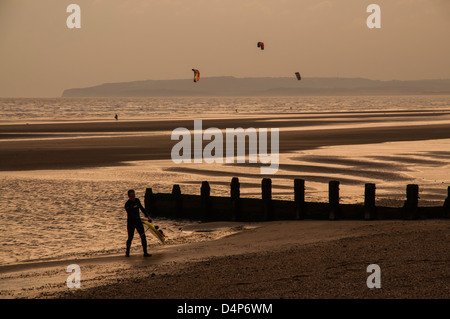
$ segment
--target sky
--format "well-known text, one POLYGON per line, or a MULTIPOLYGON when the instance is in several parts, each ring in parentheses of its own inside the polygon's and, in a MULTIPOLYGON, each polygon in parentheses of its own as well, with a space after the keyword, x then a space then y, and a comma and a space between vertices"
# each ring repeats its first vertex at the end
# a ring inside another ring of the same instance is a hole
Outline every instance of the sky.
POLYGON ((359 77, 380 80, 409 80, 450 78, 450 0, 180 0, 0 0, 0 97, 60 97, 64 89, 93 86, 105 83, 130 81, 192 78, 192 68, 199 69, 203 77, 216 76, 257 77, 287 77, 300 70, 302 77, 359 77), (81 29, 69 29, 65 23, 69 15, 65 10, 73 2, 81 7, 81 29), (381 7, 381 29, 368 29, 366 21, 370 13, 366 12, 367 6, 373 3, 381 7), (265 51, 258 50, 257 41, 265 42, 265 51))

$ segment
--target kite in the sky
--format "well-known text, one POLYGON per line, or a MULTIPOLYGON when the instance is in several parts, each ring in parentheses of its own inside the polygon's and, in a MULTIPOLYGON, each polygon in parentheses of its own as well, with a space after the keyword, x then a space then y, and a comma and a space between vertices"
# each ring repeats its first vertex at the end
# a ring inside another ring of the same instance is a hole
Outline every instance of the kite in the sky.
POLYGON ((262 42, 258 42, 257 46, 259 47, 257 48, 261 48, 259 49, 264 50, 264 43, 262 42))
POLYGON ((295 74, 298 80, 301 80, 301 76, 299 72, 296 72, 295 74))
POLYGON ((194 80, 192 81, 197 82, 198 82, 200 78, 200 74, 199 70, 196 69, 192 69, 192 70, 194 73, 194 80))

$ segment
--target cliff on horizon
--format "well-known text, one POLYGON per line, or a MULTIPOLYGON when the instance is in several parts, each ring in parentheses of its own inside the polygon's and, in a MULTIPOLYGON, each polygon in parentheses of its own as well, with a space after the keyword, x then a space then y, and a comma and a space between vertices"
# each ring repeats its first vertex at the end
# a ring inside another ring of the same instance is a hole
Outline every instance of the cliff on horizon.
POLYGON ((403 81, 383 81, 360 78, 305 78, 299 81, 294 77, 290 78, 238 78, 229 76, 221 77, 206 77, 195 83, 190 79, 168 80, 153 80, 113 83, 107 83, 92 87, 67 89, 63 92, 62 97, 136 97, 191 96, 290 96, 313 95, 336 95, 409 94, 450 94, 450 79, 403 81))

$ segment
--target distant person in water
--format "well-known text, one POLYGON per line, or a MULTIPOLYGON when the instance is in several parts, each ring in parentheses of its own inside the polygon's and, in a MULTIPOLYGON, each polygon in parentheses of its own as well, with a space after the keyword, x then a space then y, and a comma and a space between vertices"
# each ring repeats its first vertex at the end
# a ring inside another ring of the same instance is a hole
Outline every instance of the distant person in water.
POLYGON ((128 239, 126 243, 126 257, 129 257, 131 244, 134 236, 135 229, 137 230, 141 238, 142 248, 143 246, 144 257, 149 257, 152 255, 147 253, 147 244, 146 237, 143 225, 140 216, 140 209, 148 219, 151 222, 150 216, 141 203, 139 199, 135 197, 135 190, 129 190, 128 193, 129 200, 125 204, 125 209, 127 213, 127 223, 128 239))
POLYGON ((119 115, 115 114, 115 119, 118 120, 118 116, 119 115))

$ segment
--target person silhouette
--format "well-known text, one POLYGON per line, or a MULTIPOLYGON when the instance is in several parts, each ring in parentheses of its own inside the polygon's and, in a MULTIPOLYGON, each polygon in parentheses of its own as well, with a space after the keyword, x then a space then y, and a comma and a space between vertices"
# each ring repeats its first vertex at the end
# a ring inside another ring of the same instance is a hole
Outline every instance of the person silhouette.
POLYGON ((140 216, 140 209, 148 219, 151 223, 151 217, 142 205, 139 199, 135 197, 135 191, 131 189, 128 192, 129 200, 125 204, 125 209, 127 213, 127 226, 128 238, 126 244, 126 257, 129 257, 131 244, 134 236, 135 229, 137 230, 141 238, 142 248, 143 246, 144 257, 149 257, 152 255, 147 253, 147 242, 145 233, 143 225, 140 216))

